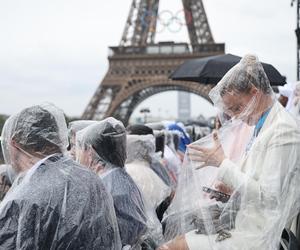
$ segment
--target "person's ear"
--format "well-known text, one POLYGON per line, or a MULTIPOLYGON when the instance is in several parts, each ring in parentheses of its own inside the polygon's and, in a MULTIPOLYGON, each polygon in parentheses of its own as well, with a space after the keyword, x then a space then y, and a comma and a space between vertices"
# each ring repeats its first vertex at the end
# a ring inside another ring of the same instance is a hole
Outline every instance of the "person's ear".
POLYGON ((12 146, 15 148, 19 149, 20 147, 20 146, 16 141, 12 139, 10 145, 11 143, 11 147, 12 146))
POLYGON ((87 154, 89 164, 91 164, 93 161, 94 155, 94 151, 92 147, 88 147, 86 152, 87 154))
POLYGON ((88 152, 88 156, 91 160, 92 159, 93 153, 91 148, 89 148, 87 152, 88 152))
POLYGON ((253 96, 257 94, 258 93, 258 89, 255 87, 253 85, 250 91, 250 94, 253 96))
POLYGON ((13 147, 18 151, 23 153, 24 154, 30 155, 30 153, 23 149, 23 147, 18 143, 14 140, 12 138, 11 142, 11 146, 13 147))

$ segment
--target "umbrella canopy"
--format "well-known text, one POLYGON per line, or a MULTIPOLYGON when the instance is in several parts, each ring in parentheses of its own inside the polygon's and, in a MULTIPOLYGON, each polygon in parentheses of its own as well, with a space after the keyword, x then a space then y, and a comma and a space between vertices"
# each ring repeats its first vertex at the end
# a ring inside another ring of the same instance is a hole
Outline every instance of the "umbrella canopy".
MULTIPOLYGON (((170 76, 171 79, 176 80, 194 81, 209 84, 217 84, 226 73, 231 68, 240 61, 241 57, 230 54, 224 54, 226 55, 221 55, 189 60, 186 61, 175 70, 170 76)), ((279 85, 283 85, 286 83, 285 78, 279 73, 277 69, 270 64, 262 63, 265 72, 269 79, 271 85, 275 86, 279 85)))

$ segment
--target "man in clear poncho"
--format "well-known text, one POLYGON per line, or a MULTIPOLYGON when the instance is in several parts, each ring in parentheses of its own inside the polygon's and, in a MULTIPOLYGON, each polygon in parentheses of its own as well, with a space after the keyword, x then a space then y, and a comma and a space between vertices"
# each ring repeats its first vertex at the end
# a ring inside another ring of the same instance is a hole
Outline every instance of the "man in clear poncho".
POLYGON ((91 125, 76 133, 76 157, 78 162, 94 171, 102 180, 107 190, 109 191, 113 198, 122 244, 122 246, 128 245, 132 247, 136 247, 142 242, 142 238, 145 234, 147 230, 146 221, 146 217, 144 209, 144 204, 139 189, 132 179, 127 173, 124 168, 126 157, 126 133, 123 124, 119 121, 113 118, 109 118, 91 125))
POLYGON ((188 209, 198 209, 199 217, 194 230, 185 230, 191 222, 181 221, 181 235, 159 249, 187 249, 194 250, 219 249, 238 250, 279 249, 280 236, 286 224, 288 224, 299 211, 300 207, 300 192, 297 186, 300 180, 299 166, 300 162, 300 135, 299 126, 294 118, 276 101, 268 79, 257 57, 252 55, 247 55, 235 66, 230 70, 210 93, 210 97, 218 108, 233 119, 224 124, 221 130, 213 135, 210 143, 202 139, 189 147, 189 154, 186 158, 185 165, 186 170, 182 175, 177 198, 175 195, 173 209, 178 209, 185 204, 190 203, 188 209), (197 178, 198 173, 202 172, 209 176, 209 172, 212 167, 218 167, 216 179, 222 183, 220 190, 227 190, 231 197, 217 218, 213 214, 210 206, 206 206, 204 196, 205 180, 197 178), (253 134, 246 147, 240 160, 236 162, 230 160, 226 154, 225 140, 235 140, 234 135, 228 138, 224 132, 230 130, 230 126, 236 127, 237 122, 246 123, 251 126, 255 126, 253 134), (236 209, 234 219, 233 225, 228 225, 228 220, 223 220, 226 215, 233 213, 232 208, 236 209), (189 181, 189 189, 184 190, 189 181), (238 202, 238 206, 231 205, 238 202))
MULTIPOLYGON (((160 161, 159 156, 158 154, 153 154, 150 160, 150 166, 153 171, 160 177, 167 186, 171 186, 172 184, 170 177, 171 178, 168 172, 165 167, 164 167, 160 161)), ((127 133, 131 135, 154 135, 153 129, 145 125, 139 124, 133 124, 135 125, 131 125, 126 128, 127 133)), ((163 146, 161 147, 164 147, 164 143, 163 141, 163 146)))
POLYGON ((149 223, 150 233, 157 243, 161 243, 163 241, 162 232, 162 227, 157 217, 156 210, 162 202, 166 200, 171 194, 171 188, 166 185, 155 173, 150 167, 151 158, 155 152, 155 140, 153 135, 127 135, 127 153, 126 170, 133 179, 141 191, 145 202, 145 205, 149 223))
POLYGON ((0 204, 0 249, 7 249, 112 249, 119 250, 121 246, 115 214, 111 197, 107 192, 99 179, 95 175, 72 160, 64 156, 67 144, 67 129, 63 113, 53 105, 46 105, 32 106, 9 118, 5 123, 2 134, 2 145, 6 163, 11 165, 18 174, 11 189, 0 204))
POLYGON ((137 184, 144 195, 145 199, 150 203, 152 208, 156 209, 157 206, 165 199, 169 196, 171 192, 171 188, 166 185, 155 173, 150 167, 150 164, 152 156, 155 152, 155 147, 154 136, 150 135, 127 135, 127 153, 126 170, 132 177, 137 184))
POLYGON ((176 184, 177 184, 178 180, 178 177, 180 173, 182 164, 180 157, 179 153, 178 155, 179 149, 178 151, 175 147, 174 139, 176 131, 167 131, 169 130, 165 131, 166 138, 166 142, 164 150, 164 155, 166 162, 166 166, 170 173, 171 173, 172 177, 176 184))

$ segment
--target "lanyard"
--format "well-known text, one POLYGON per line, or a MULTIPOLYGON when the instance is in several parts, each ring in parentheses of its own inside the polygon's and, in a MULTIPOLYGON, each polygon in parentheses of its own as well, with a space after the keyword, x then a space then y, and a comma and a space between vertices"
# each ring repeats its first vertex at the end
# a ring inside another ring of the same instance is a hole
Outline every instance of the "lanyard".
POLYGON ((267 117, 270 112, 271 108, 269 108, 260 118, 255 127, 253 135, 250 140, 246 148, 246 154, 249 151, 254 141, 254 140, 258 135, 264 124, 267 117))
POLYGON ((255 127, 254 132, 254 137, 257 137, 260 131, 264 124, 267 117, 270 112, 271 109, 268 109, 260 118, 255 127))

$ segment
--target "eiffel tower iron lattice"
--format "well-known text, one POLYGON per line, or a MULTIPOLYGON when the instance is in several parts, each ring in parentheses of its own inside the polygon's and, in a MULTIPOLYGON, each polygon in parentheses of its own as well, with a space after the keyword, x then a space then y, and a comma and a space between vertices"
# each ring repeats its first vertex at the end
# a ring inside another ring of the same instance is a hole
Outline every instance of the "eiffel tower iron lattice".
POLYGON ((223 43, 215 43, 211 31, 202 1, 203 0, 182 0, 184 17, 189 36, 190 44, 185 43, 163 42, 155 43, 155 36, 157 32, 157 23, 159 19, 159 0, 133 0, 119 46, 115 47, 110 47, 110 53, 108 57, 109 63, 109 69, 93 96, 85 110, 82 117, 84 119, 90 119, 99 120, 109 116, 113 116, 118 119, 122 120, 125 125, 128 123, 130 117, 136 106, 149 97, 160 92, 175 90, 190 92, 201 96, 208 100, 208 93, 213 85, 182 81, 174 81, 168 78, 172 71, 187 59, 201 57, 224 54, 225 46, 223 43))

